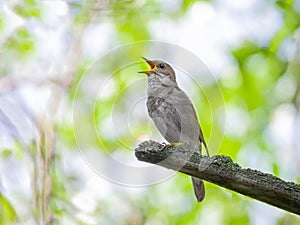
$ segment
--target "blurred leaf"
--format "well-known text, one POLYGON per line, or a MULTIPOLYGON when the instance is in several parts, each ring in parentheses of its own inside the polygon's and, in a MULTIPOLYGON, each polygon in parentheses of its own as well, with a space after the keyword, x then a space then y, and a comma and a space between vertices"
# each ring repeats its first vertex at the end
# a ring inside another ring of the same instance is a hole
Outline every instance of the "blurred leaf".
POLYGON ((9 225, 15 222, 17 222, 17 215, 14 208, 13 207, 9 201, 5 196, 0 193, 0 224, 3 225, 9 225))
POLYGON ((279 174, 280 168, 278 164, 274 162, 273 165, 273 174, 278 177, 279 177, 279 174))
POLYGON ((233 50, 232 49, 232 53, 235 59, 237 59, 238 63, 241 64, 246 58, 255 53, 259 50, 259 49, 258 45, 252 42, 246 41, 244 41, 244 42, 240 47, 233 50))
POLYGON ((2 155, 3 159, 7 159, 12 153, 12 150, 10 149, 2 149, 2 155))
POLYGON ((292 0, 290 1, 277 1, 277 5, 279 5, 283 11, 285 17, 283 26, 281 27, 272 39, 270 45, 270 49, 272 52, 276 52, 279 48, 282 42, 289 36, 293 35, 295 31, 299 28, 300 22, 300 12, 295 9, 294 8, 292 4, 294 1, 292 0))
POLYGON ((181 6, 182 12, 185 13, 189 10, 191 6, 195 3, 204 1, 205 2, 209 2, 209 0, 183 0, 181 6))
POLYGON ((150 37, 148 28, 147 24, 148 20, 147 21, 148 18, 142 13, 139 11, 131 10, 126 13, 126 18, 125 20, 125 15, 115 17, 114 25, 116 26, 116 29, 121 42, 124 43, 129 43, 134 41, 145 40, 149 38, 150 37), (140 21, 137 24, 136 21, 140 21))
POLYGON ((34 38, 25 27, 21 27, 15 32, 13 36, 12 36, 6 41, 5 48, 6 48, 15 52, 15 54, 23 58, 33 51, 35 46, 35 42, 34 38))
POLYGON ((4 23, 5 17, 4 15, 0 15, 0 31, 1 33, 4 27, 4 23))
POLYGON ((42 6, 39 1, 35 0, 23 0, 23 2, 19 4, 15 7, 15 12, 19 15, 25 18, 33 17, 37 18, 41 18, 42 12, 42 6))

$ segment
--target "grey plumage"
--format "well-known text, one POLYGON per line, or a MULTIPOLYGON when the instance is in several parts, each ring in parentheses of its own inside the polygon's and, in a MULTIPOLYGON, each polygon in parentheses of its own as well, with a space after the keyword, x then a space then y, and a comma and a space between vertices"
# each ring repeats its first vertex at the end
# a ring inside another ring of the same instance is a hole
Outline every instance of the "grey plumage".
MULTIPOLYGON (((147 106, 149 115, 153 120, 157 128, 167 141, 171 143, 186 143, 192 151, 201 151, 201 143, 203 143, 206 149, 208 155, 208 150, 197 118, 195 110, 191 101, 188 97, 177 85, 176 80, 175 73, 171 66, 164 62, 159 60, 146 60, 151 67, 152 70, 143 72, 148 74, 148 84, 147 95, 148 93, 147 106)), ((192 182, 197 200, 200 202, 204 199, 205 193, 204 185, 202 180, 192 177, 192 182)))

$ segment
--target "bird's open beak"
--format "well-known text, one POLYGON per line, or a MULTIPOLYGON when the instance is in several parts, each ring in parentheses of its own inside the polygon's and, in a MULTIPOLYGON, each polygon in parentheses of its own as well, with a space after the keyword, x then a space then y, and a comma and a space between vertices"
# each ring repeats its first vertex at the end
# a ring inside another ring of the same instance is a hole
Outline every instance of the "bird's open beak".
POLYGON ((149 60, 144 57, 142 57, 150 66, 150 70, 146 71, 140 71, 137 73, 144 73, 148 75, 152 74, 151 73, 155 72, 156 68, 157 69, 155 64, 150 60, 149 60))

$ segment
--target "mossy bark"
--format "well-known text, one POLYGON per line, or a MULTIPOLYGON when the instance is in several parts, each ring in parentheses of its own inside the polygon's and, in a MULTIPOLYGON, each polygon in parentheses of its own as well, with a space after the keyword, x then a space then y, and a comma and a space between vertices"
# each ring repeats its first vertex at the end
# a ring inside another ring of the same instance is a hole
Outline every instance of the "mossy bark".
POLYGON ((222 155, 216 155, 212 157, 202 156, 200 154, 191 152, 185 146, 173 147, 165 147, 161 144, 153 141, 147 141, 140 144, 135 150, 135 154, 138 159, 146 162, 159 165, 166 168, 175 170, 207 181, 223 187, 258 200, 296 214, 300 215, 300 185, 292 182, 288 182, 281 179, 270 174, 264 173, 260 171, 247 168, 245 169, 241 168, 237 163, 234 163, 230 157, 222 155))

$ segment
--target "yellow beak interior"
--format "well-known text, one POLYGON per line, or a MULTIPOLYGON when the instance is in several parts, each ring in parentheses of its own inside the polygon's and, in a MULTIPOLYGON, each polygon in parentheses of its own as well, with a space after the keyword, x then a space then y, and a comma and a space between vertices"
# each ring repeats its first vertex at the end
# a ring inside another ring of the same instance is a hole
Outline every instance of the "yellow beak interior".
POLYGON ((157 68, 155 64, 150 60, 149 60, 144 57, 142 57, 148 64, 149 66, 150 64, 150 70, 146 71, 140 71, 137 73, 144 73, 148 75, 149 75, 154 72, 155 72, 155 71, 157 68))

